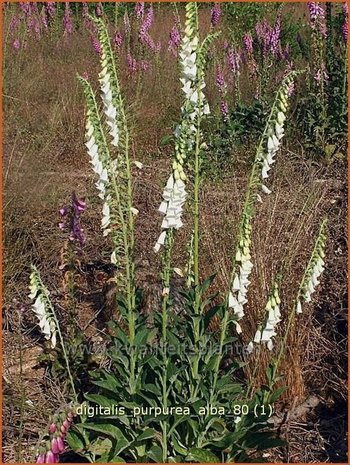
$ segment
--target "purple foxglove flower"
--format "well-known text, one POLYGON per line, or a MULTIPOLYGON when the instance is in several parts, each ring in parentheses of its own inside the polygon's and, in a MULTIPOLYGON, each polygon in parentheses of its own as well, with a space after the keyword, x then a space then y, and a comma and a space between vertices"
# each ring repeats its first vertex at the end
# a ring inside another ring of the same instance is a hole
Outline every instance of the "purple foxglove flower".
POLYGON ((226 101, 221 101, 220 106, 221 113, 223 114, 224 118, 227 118, 228 117, 229 113, 228 105, 226 101))
POLYGON ((325 20, 325 11, 318 2, 309 2, 307 3, 309 10, 310 16, 310 20, 311 28, 315 30, 318 30, 325 39, 327 36, 327 32, 325 20))
POLYGON ((60 450, 59 449, 58 442, 57 444, 57 439, 56 437, 52 439, 51 444, 51 452, 54 454, 58 454, 60 450))
POLYGON ((278 51, 280 43, 281 23, 281 17, 282 16, 278 15, 276 22, 271 32, 270 39, 270 50, 273 55, 276 55, 278 51))
POLYGON ((55 3, 56 2, 46 2, 45 6, 45 10, 48 18, 51 19, 53 19, 55 15, 56 10, 55 3))
POLYGON ((91 42, 94 49, 97 54, 100 55, 102 54, 102 48, 100 43, 97 37, 93 36, 91 39, 91 42))
POLYGON ((253 52, 253 38, 251 34, 252 33, 246 33, 244 36, 243 41, 245 49, 248 54, 252 54, 253 52))
POLYGON ((76 196, 75 192, 73 192, 72 197, 72 202, 70 207, 64 207, 59 210, 60 216, 65 217, 70 216, 66 220, 59 223, 59 227, 61 230, 65 230, 69 228, 69 240, 73 241, 77 240, 81 247, 85 242, 85 237, 82 228, 80 224, 80 217, 81 213, 85 211, 86 207, 86 202, 76 196))
POLYGON ((121 33, 117 31, 114 36, 114 43, 115 47, 119 49, 121 47, 123 40, 122 34, 121 33))
POLYGON ((262 48, 263 55, 266 56, 269 51, 272 32, 272 28, 271 27, 268 23, 266 19, 264 19, 264 20, 258 23, 257 23, 255 28, 258 41, 262 48))
POLYGON ((19 2, 20 7, 24 14, 26 15, 30 15, 32 12, 32 6, 31 2, 19 2))
POLYGON ((344 21, 342 27, 342 34, 344 42, 347 43, 348 37, 348 4, 346 3, 344 3, 342 9, 343 7, 344 21))
POLYGON ((57 427, 55 423, 52 423, 49 428, 49 432, 52 434, 56 432, 57 427))
POLYGON ((69 420, 67 419, 65 420, 64 421, 62 425, 66 428, 67 431, 70 427, 71 425, 71 424, 69 420))
POLYGON ((52 451, 48 451, 46 454, 45 464, 46 463, 58 463, 59 461, 58 454, 53 453, 52 451))
POLYGON ((89 78, 88 74, 86 71, 82 73, 82 75, 83 79, 88 80, 89 78))
POLYGON ((143 18, 144 14, 145 4, 144 2, 137 2, 135 8, 135 14, 138 19, 143 18))
POLYGON ((320 83, 322 79, 324 82, 328 82, 329 78, 327 71, 323 67, 322 69, 318 69, 316 73, 315 74, 314 78, 317 83, 320 83))
POLYGON ((214 6, 211 11, 211 23, 214 28, 219 22, 221 15, 221 7, 219 3, 215 3, 214 6))
POLYGON ((10 26, 9 26, 11 33, 15 33, 17 30, 20 20, 17 15, 14 15, 11 20, 10 22, 10 26))
POLYGON ((20 42, 18 38, 16 38, 13 43, 13 47, 16 51, 20 49, 20 42))
POLYGON ((43 454, 39 454, 36 460, 36 463, 46 463, 46 455, 45 453, 43 454))
POLYGON ((73 30, 72 13, 69 4, 69 2, 66 2, 65 5, 64 17, 63 18, 64 34, 70 34, 74 31, 73 30))
POLYGON ((320 17, 323 19, 325 17, 325 13, 324 9, 320 6, 319 2, 307 2, 307 3, 309 10, 311 22, 312 21, 314 22, 320 17))
POLYGON ((175 57, 178 53, 178 50, 181 42, 181 38, 179 26, 177 17, 176 19, 175 17, 175 23, 172 28, 169 36, 168 47, 168 51, 171 51, 175 57))
POLYGON ((60 429, 61 432, 63 436, 61 436, 62 438, 66 435, 67 431, 67 429, 62 425, 60 429))
POLYGON ((127 56, 127 62, 128 68, 131 73, 135 73, 137 70, 137 60, 132 57, 131 53, 128 53, 127 56))
POLYGON ((57 439, 57 444, 59 451, 59 453, 63 452, 65 449, 64 441, 63 441, 62 437, 58 436, 57 439))
POLYGON ((235 50, 231 47, 228 51, 228 62, 230 66, 233 73, 234 74, 239 74, 242 57, 242 53, 240 49, 239 50, 235 50))
POLYGON ((216 84, 219 89, 219 90, 221 93, 225 91, 226 85, 223 72, 221 68, 219 67, 216 74, 216 84))
POLYGON ((101 3, 99 3, 96 7, 96 16, 101 17, 103 14, 103 8, 101 3))

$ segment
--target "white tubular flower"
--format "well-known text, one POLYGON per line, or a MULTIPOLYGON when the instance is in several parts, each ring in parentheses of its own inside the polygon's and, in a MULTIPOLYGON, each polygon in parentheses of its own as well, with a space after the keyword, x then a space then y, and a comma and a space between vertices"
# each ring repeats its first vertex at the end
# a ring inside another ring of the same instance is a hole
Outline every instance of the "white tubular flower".
POLYGON ((254 344, 266 343, 268 349, 271 350, 273 349, 273 342, 272 338, 277 335, 276 329, 277 325, 281 320, 280 306, 280 302, 278 281, 276 278, 274 285, 273 290, 269 297, 265 308, 265 312, 267 313, 263 327, 259 327, 256 332, 253 340, 248 345, 247 349, 248 353, 252 353, 254 348, 254 344))
MULTIPOLYGON (((250 283, 249 277, 253 267, 251 260, 250 248, 251 244, 251 227, 249 218, 247 216, 243 226, 242 236, 240 239, 235 259, 238 269, 234 276, 229 295, 228 307, 233 309, 234 314, 238 320, 242 319, 244 315, 244 306, 247 302, 247 297, 248 287, 250 283)), ((241 327, 236 325, 237 332, 241 331, 241 327)))
MULTIPOLYGON (((171 174, 165 187, 163 193, 163 200, 159 208, 160 212, 165 215, 161 226, 163 230, 170 229, 170 228, 179 229, 183 224, 181 219, 184 203, 187 195, 184 182, 180 177, 179 172, 175 170, 175 176, 171 174)), ((163 231, 158 240, 154 249, 157 252, 164 243, 165 237, 165 231, 163 231)))
POLYGON ((101 221, 101 227, 103 230, 103 235, 106 236, 110 231, 108 227, 110 223, 110 215, 108 203, 107 203, 111 197, 106 195, 109 178, 107 169, 104 166, 100 154, 99 147, 96 141, 94 125, 91 119, 91 113, 89 109, 87 113, 86 134, 86 141, 85 145, 87 148, 88 153, 90 157, 90 163, 92 164, 93 170, 98 175, 98 180, 95 185, 99 192, 98 195, 102 200, 105 200, 102 211, 103 217, 101 221))
MULTIPOLYGON (((264 136, 266 139, 263 145, 263 149, 259 155, 259 161, 261 164, 261 176, 264 182, 269 176, 269 172, 273 163, 275 163, 275 157, 281 145, 281 141, 284 135, 284 123, 286 118, 285 114, 288 108, 288 89, 294 78, 294 74, 292 73, 285 78, 277 95, 274 107, 273 107, 271 115, 267 124, 266 132, 264 136)), ((266 195, 272 192, 264 185, 262 185, 262 190, 266 195)))
POLYGON ((29 298, 34 301, 32 308, 39 321, 39 327, 46 340, 50 340, 51 346, 54 349, 56 345, 56 336, 57 330, 56 325, 48 299, 48 291, 42 284, 38 270, 34 267, 32 267, 32 271, 30 277, 30 285, 29 287, 30 291, 29 298))
POLYGON ((321 225, 319 233, 308 265, 301 283, 299 289, 296 305, 296 314, 302 314, 302 304, 311 302, 311 297, 320 281, 319 279, 325 267, 324 256, 325 258, 325 242, 326 238, 325 231, 327 220, 324 220, 321 225))
POLYGON ((161 246, 163 246, 165 241, 166 235, 166 231, 162 231, 162 232, 159 237, 155 246, 154 247, 154 251, 157 252, 159 251, 161 246))
POLYGON ((112 138, 111 144, 116 147, 118 146, 119 142, 119 133, 117 121, 118 112, 116 107, 113 104, 113 99, 111 87, 111 77, 108 71, 106 54, 103 51, 101 58, 102 71, 99 74, 100 79, 99 79, 101 91, 101 97, 103 104, 103 108, 106 118, 106 122, 109 128, 109 133, 112 138))
POLYGON ((105 201, 103 205, 102 212, 103 217, 102 218, 101 223, 101 227, 103 231, 103 236, 107 236, 109 234, 110 230, 109 228, 110 224, 110 207, 108 201, 105 201))

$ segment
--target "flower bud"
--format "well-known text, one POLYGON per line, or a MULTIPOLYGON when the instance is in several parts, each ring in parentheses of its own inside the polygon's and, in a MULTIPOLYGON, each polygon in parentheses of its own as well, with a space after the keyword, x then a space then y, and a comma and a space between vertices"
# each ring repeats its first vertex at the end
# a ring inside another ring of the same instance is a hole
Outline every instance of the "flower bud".
POLYGON ((66 429, 67 430, 68 430, 71 424, 69 420, 67 419, 64 421, 62 427, 63 425, 66 429))
POLYGON ((52 423, 49 428, 49 432, 52 434, 53 433, 55 433, 57 428, 55 423, 52 423))
POLYGON ((46 454, 42 454, 38 455, 36 462, 37 463, 46 463, 46 454))

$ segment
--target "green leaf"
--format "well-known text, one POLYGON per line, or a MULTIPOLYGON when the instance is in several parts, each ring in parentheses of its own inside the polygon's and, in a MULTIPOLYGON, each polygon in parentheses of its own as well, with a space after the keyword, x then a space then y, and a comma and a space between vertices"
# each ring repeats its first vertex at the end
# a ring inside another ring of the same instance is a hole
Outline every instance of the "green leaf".
POLYGON ((210 286, 214 280, 216 276, 216 273, 214 273, 204 280, 204 281, 200 286, 201 293, 204 294, 206 291, 210 286))
POLYGON ((117 446, 115 450, 119 449, 117 453, 126 448, 130 443, 119 428, 109 423, 105 423, 93 424, 86 423, 81 425, 81 427, 93 431, 98 432, 117 440, 117 446))
POLYGON ((148 457, 155 461, 157 463, 161 463, 163 462, 162 449, 158 446, 153 446, 148 453, 148 457))
POLYGON ((82 434, 74 430, 70 430, 67 435, 67 440, 68 444, 72 450, 77 451, 85 449, 86 443, 82 434))
POLYGON ((172 135, 164 135, 160 140, 160 144, 159 142, 160 147, 163 147, 170 144, 174 140, 174 136, 172 135))
POLYGON ((100 394, 85 394, 85 398, 90 401, 95 403, 100 406, 107 408, 113 409, 115 405, 115 403, 112 399, 100 394))
POLYGON ((88 448, 88 451, 94 453, 92 454, 97 455, 101 456, 102 455, 110 452, 112 448, 112 442, 110 439, 106 438, 104 439, 98 439, 91 443, 88 448))
POLYGON ((279 388, 270 395, 269 402, 272 403, 276 402, 283 393, 284 392, 288 389, 286 386, 283 386, 279 388))
POLYGON ((202 463, 219 463, 220 461, 218 457, 214 454, 206 449, 202 449, 192 448, 189 452, 185 459, 187 461, 194 461, 202 463))
POLYGON ((153 429, 149 428, 148 428, 144 431, 136 438, 137 442, 138 442, 146 440, 151 439, 154 437, 155 433, 153 429))

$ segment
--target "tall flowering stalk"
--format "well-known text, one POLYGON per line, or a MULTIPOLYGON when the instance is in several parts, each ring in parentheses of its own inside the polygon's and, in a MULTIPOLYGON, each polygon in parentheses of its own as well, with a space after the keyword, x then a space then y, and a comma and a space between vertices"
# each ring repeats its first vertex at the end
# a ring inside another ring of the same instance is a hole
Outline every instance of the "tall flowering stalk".
POLYGON ((169 35, 168 47, 168 51, 171 51, 174 56, 177 56, 179 47, 181 42, 181 36, 179 26, 180 26, 179 21, 180 23, 178 16, 174 14, 174 22, 173 26, 169 35))
MULTIPOLYGON (((167 372, 168 360, 166 351, 170 280, 172 271, 171 262, 175 231, 183 227, 182 218, 183 209, 187 195, 186 186, 185 161, 193 156, 194 185, 193 202, 194 213, 193 248, 191 247, 190 253, 193 270, 188 270, 190 276, 193 272, 193 283, 196 289, 195 314, 198 315, 200 310, 199 275, 199 180, 201 129, 200 129, 202 118, 210 112, 203 91, 205 86, 204 77, 205 58, 209 46, 215 35, 208 36, 203 43, 199 44, 197 4, 189 1, 186 5, 186 13, 185 26, 182 37, 179 54, 181 69, 181 83, 185 98, 181 110, 182 119, 175 131, 175 150, 172 170, 163 192, 163 200, 158 210, 163 214, 162 231, 154 248, 157 253, 164 245, 162 278, 163 284, 162 321, 162 337, 164 365, 162 384, 163 388, 163 395, 162 402, 165 409, 168 403, 167 394, 168 376, 167 372)), ((196 320, 194 331, 196 354, 192 362, 193 388, 198 381, 199 343, 200 338, 198 320, 196 320)), ((167 460, 167 422, 163 421, 162 427, 163 461, 167 460)))
POLYGON ((297 315, 302 313, 302 306, 311 302, 311 296, 314 292, 316 287, 319 283, 319 278, 324 270, 324 266, 326 235, 327 219, 325 218, 321 223, 312 253, 300 284, 295 303, 289 315, 284 335, 281 342, 276 360, 273 365, 273 369, 269 387, 272 388, 276 380, 276 376, 286 347, 289 334, 291 328, 296 316, 297 315))
POLYGON ((220 104, 220 109, 225 120, 227 118, 229 113, 227 101, 226 97, 227 91, 227 87, 224 76, 223 71, 221 67, 219 67, 216 74, 216 84, 218 88, 220 96, 221 101, 220 104))
MULTIPOLYGON (((259 190, 267 194, 271 193, 270 189, 265 184, 272 166, 275 161, 275 157, 280 147, 284 132, 284 124, 288 107, 288 90, 298 72, 291 71, 284 79, 278 91, 261 139, 257 151, 250 178, 242 215, 238 243, 236 250, 228 300, 228 306, 233 309, 234 314, 238 321, 244 316, 244 306, 247 302, 247 293, 250 282, 249 277, 254 265, 251 260, 251 223, 254 213, 254 204, 258 201, 262 201, 259 190)), ((237 322, 237 331, 242 331, 237 322)))
MULTIPOLYGON (((103 202, 101 227, 105 236, 111 236, 113 247, 111 261, 116 267, 115 281, 121 293, 125 293, 130 344, 133 344, 135 337, 135 282, 134 251, 134 217, 138 212, 133 206, 133 196, 131 170, 129 155, 129 134, 123 100, 120 89, 112 46, 106 27, 101 19, 93 19, 98 29, 98 37, 101 47, 101 71, 99 75, 101 98, 103 105, 103 116, 100 114, 95 95, 88 80, 81 77, 78 78, 83 85, 87 103, 86 145, 93 169, 98 177, 96 185, 99 195, 103 202)), ((131 389, 135 389, 134 366, 131 366, 132 373, 130 381, 131 389)))
POLYGON ((320 121, 316 135, 317 141, 321 147, 324 147, 325 141, 325 123, 327 119, 328 110, 326 90, 326 85, 328 80, 328 76, 326 67, 325 50, 327 34, 326 19, 326 12, 319 2, 308 2, 308 7, 310 15, 310 24, 312 32, 312 56, 313 58, 311 68, 312 74, 313 72, 314 81, 309 84, 316 96, 316 101, 319 105, 320 109, 319 115, 320 121))
POLYGON ((217 26, 220 20, 222 12, 221 10, 221 6, 219 3, 215 3, 211 11, 211 23, 212 27, 213 27, 217 26))
POLYGON ((36 459, 36 463, 59 463, 59 458, 65 449, 65 442, 66 436, 73 423, 74 417, 77 415, 71 410, 67 410, 69 411, 63 412, 59 415, 55 415, 50 424, 47 431, 42 438, 41 441, 45 441, 45 444, 41 446, 37 451, 36 459))
POLYGON ((50 293, 43 283, 38 269, 33 265, 31 266, 30 283, 30 291, 29 298, 34 300, 33 307, 33 311, 39 319, 39 325, 42 332, 47 340, 50 340, 52 349, 56 347, 57 337, 58 336, 60 341, 61 347, 66 364, 67 371, 75 401, 77 401, 77 396, 73 379, 71 373, 68 357, 65 347, 65 343, 61 332, 59 323, 53 306, 50 299, 50 293))
POLYGON ((214 394, 219 374, 219 369, 223 354, 223 347, 229 326, 232 322, 235 326, 237 333, 241 333, 242 329, 239 322, 244 316, 244 306, 248 302, 247 295, 250 282, 250 277, 253 267, 251 252, 251 244, 252 220, 254 216, 254 208, 257 201, 262 201, 259 192, 261 188, 266 194, 271 192, 263 183, 267 165, 270 165, 278 149, 284 132, 283 126, 288 105, 288 89, 298 73, 292 70, 284 79, 278 91, 257 150, 249 181, 239 229, 236 250, 233 260, 233 264, 226 301, 220 329, 220 347, 214 371, 214 380, 212 390, 212 401, 214 394))
POLYGON ((73 33, 73 27, 72 13, 69 2, 66 2, 65 5, 64 15, 63 19, 64 35, 71 34, 73 33))
POLYGON ((280 306, 281 302, 279 294, 279 290, 281 278, 281 274, 277 274, 273 286, 272 290, 268 297, 267 303, 265 307, 265 317, 262 325, 260 325, 255 334, 253 341, 249 343, 247 349, 250 354, 254 348, 254 344, 258 344, 265 343, 270 351, 272 350, 274 346, 272 338, 274 338, 277 334, 277 326, 281 321, 281 315, 280 306))

